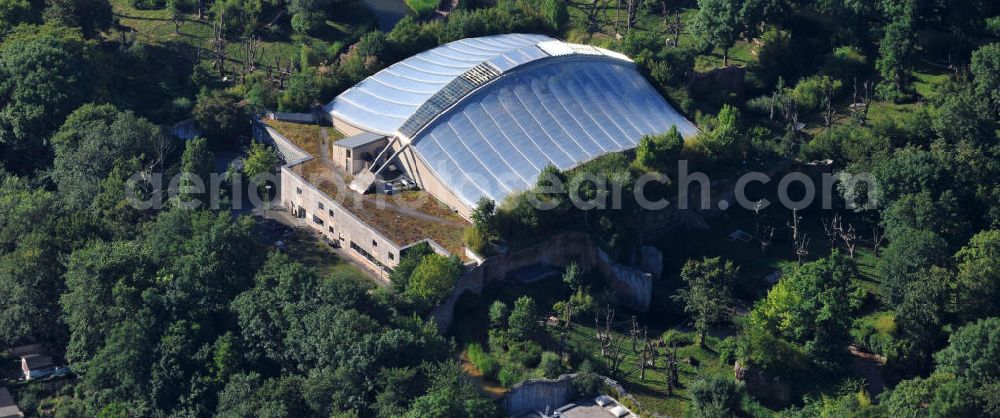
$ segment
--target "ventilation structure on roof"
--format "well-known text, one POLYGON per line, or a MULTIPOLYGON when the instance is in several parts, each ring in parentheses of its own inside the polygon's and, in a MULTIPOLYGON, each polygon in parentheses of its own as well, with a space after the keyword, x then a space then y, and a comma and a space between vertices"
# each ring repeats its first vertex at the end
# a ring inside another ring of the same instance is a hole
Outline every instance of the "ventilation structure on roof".
POLYGON ((436 117, 477 88, 500 76, 501 72, 492 63, 484 62, 466 71, 449 83, 425 102, 399 129, 399 135, 411 140, 419 131, 436 117))

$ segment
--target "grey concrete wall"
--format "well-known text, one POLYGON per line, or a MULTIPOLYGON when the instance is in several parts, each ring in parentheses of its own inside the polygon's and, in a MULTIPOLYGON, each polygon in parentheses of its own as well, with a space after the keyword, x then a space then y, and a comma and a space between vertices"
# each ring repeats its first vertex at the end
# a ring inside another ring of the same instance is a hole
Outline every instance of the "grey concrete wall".
POLYGON ((266 125, 259 121, 255 121, 252 130, 253 137, 257 140, 276 148, 285 164, 292 165, 311 159, 313 157, 307 153, 285 137, 276 130, 266 125))
POLYGON ((514 385, 503 399, 503 407, 508 416, 516 417, 532 411, 551 412, 574 400, 574 392, 572 381, 575 374, 561 375, 558 379, 538 379, 525 381, 514 385))
POLYGON ((296 123, 309 124, 315 124, 319 122, 316 113, 291 113, 271 112, 268 116, 276 120, 296 123))
POLYGON ((288 166, 281 168, 281 201, 285 208, 294 214, 301 207, 305 212, 304 222, 314 229, 323 233, 326 237, 339 243, 352 257, 378 271, 379 267, 351 248, 351 242, 370 254, 379 262, 393 269, 398 264, 400 257, 400 246, 372 228, 350 212, 357 208, 346 208, 303 179, 288 166), (323 221, 322 225, 316 223, 314 217, 323 221), (322 202, 323 209, 318 208, 322 202))

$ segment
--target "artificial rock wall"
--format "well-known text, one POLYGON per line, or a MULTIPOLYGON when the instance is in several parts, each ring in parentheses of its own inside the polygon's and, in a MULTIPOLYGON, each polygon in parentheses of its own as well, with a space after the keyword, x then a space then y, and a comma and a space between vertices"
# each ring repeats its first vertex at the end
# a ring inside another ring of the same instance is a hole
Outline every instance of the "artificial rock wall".
MULTIPOLYGON (((457 280, 455 288, 450 298, 433 312, 432 316, 436 321, 440 330, 445 331, 450 326, 454 313, 454 307, 461 295, 467 291, 480 295, 484 286, 492 282, 505 279, 510 272, 533 265, 542 264, 563 267, 574 261, 584 270, 596 268, 608 279, 619 300, 620 304, 638 311, 648 310, 651 300, 654 275, 635 267, 627 267, 613 262, 608 255, 595 244, 586 233, 578 232, 568 232, 554 236, 548 240, 532 247, 487 258, 480 264, 471 266, 468 271, 457 280)), ((645 259, 647 251, 654 260, 658 257, 659 261, 656 277, 662 269, 662 255, 654 248, 650 247, 642 252, 645 259)))

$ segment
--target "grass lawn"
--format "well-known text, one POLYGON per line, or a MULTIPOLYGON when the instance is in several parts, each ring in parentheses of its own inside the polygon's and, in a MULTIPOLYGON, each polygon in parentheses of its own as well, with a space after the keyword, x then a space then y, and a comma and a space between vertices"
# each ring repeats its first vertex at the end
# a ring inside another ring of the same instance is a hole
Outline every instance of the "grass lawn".
MULTIPOLYGON (((686 388, 699 375, 709 374, 727 376, 732 374, 731 366, 722 364, 715 349, 720 341, 717 337, 708 336, 708 349, 702 349, 693 344, 678 345, 679 368, 681 387, 671 397, 666 394, 665 375, 662 353, 656 361, 656 367, 647 368, 645 379, 641 379, 636 353, 631 352, 631 342, 626 342, 627 354, 618 375, 614 376, 642 405, 648 411, 671 416, 682 416, 688 399, 686 388), (687 358, 695 358, 697 367, 687 362, 687 358)), ((483 348, 487 346, 486 326, 489 306, 493 300, 502 300, 510 307, 515 299, 523 295, 530 295, 535 299, 539 314, 549 317, 552 304, 569 296, 569 290, 557 276, 525 286, 505 284, 489 286, 479 298, 467 294, 456 308, 456 320, 450 331, 461 348, 472 342, 478 342, 483 348)), ((589 314, 580 317, 574 324, 566 338, 571 366, 575 370, 583 360, 589 360, 602 374, 608 374, 609 360, 600 356, 600 347, 595 338, 595 331, 589 314)), ((471 364, 465 365, 481 389, 490 396, 498 396, 503 389, 496 382, 485 379, 471 364)), ((552 326, 546 326, 543 333, 535 339, 547 351, 558 352, 559 330, 552 326)), ((650 339, 658 339, 667 328, 658 328, 651 324, 649 334, 650 339)), ((619 308, 616 322, 627 321, 630 314, 619 308)), ((529 371, 529 375, 533 376, 538 371, 529 371)), ((675 325, 677 320, 667 320, 675 325)))
POLYGON ((434 12, 437 8, 439 4, 439 0, 405 0, 406 5, 420 16, 426 16, 434 12))
MULTIPOLYGON (((613 376, 632 395, 640 402, 644 411, 671 416, 684 416, 684 412, 690 399, 687 390, 691 383, 703 376, 717 376, 732 377, 733 371, 730 365, 722 363, 716 350, 720 340, 710 335, 707 339, 707 348, 701 348, 694 344, 686 344, 677 348, 680 387, 676 389, 672 396, 667 394, 667 378, 664 359, 662 355, 664 349, 660 349, 661 356, 654 361, 655 367, 647 367, 644 380, 639 369, 640 358, 631 349, 631 342, 625 341, 626 356, 617 375, 613 376), (696 360, 689 363, 689 359, 696 360)), ((592 325, 576 324, 566 337, 575 358, 589 360, 601 370, 609 370, 609 359, 600 356, 600 344, 595 337, 596 332, 592 325)), ((558 336, 553 329, 549 329, 554 339, 558 340, 558 336)))
MULTIPOLYGON (((111 0, 115 16, 122 26, 134 31, 136 38, 144 44, 169 47, 176 54, 193 63, 199 59, 202 64, 209 64, 213 30, 210 16, 199 21, 194 14, 186 15, 177 28, 167 9, 151 10, 140 10, 131 6, 128 0, 111 0), (203 49, 199 56, 198 49, 203 49)), ((327 21, 327 29, 317 36, 305 36, 293 34, 288 25, 286 16, 279 19, 277 25, 284 25, 279 34, 268 34, 261 37, 261 64, 272 65, 276 56, 286 63, 289 59, 298 62, 302 45, 307 45, 313 50, 325 56, 332 56, 375 26, 375 16, 365 7, 359 3, 346 6, 332 14, 335 19, 327 21)), ((226 48, 231 66, 236 66, 243 62, 242 42, 230 41, 226 48)), ((270 22, 274 16, 261 16, 261 22, 270 22)))

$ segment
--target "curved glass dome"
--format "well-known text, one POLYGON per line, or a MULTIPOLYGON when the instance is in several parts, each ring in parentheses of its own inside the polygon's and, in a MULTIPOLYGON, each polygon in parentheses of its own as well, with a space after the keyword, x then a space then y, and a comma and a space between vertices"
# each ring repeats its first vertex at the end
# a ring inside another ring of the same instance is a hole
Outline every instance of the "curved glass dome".
POLYGON ((663 133, 675 125, 685 138, 697 135, 697 128, 667 104, 654 88, 637 72, 631 63, 605 58, 575 56, 541 61, 507 74, 465 98, 417 134, 412 143, 418 154, 443 182, 471 208, 482 195, 499 202, 514 191, 527 189, 534 185, 541 170, 550 163, 564 171, 607 153, 636 148, 643 135, 663 133))
POLYGON ((403 140, 446 187, 471 209, 483 195, 499 202, 513 192, 531 187, 542 169, 550 163, 564 171, 607 153, 636 148, 643 135, 663 133, 675 125, 685 138, 697 135, 697 127, 673 109, 635 68, 634 63, 623 55, 596 47, 566 43, 541 35, 509 34, 456 41, 425 52, 390 66, 340 95, 326 107, 331 116, 359 128, 403 140))
MULTIPOLYGON (((325 107, 325 111, 334 117, 364 130, 390 136, 432 96, 457 77, 483 62, 500 58, 495 61, 526 60, 522 53, 517 53, 520 49, 553 39, 543 35, 506 34, 501 35, 464 39, 446 44, 418 54, 397 63, 364 80, 340 95, 325 107)), ((533 48, 540 53, 534 58, 541 58, 540 50, 533 48)))

